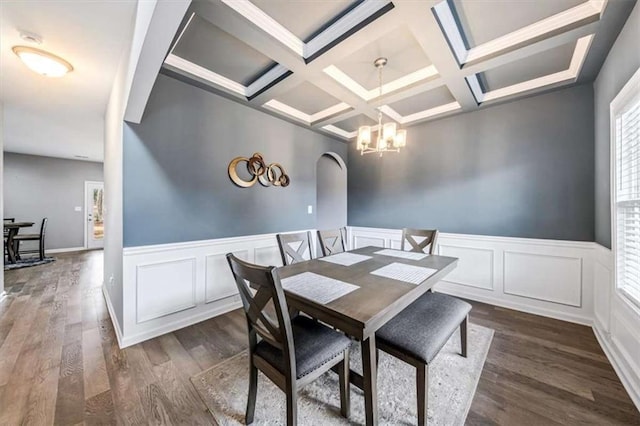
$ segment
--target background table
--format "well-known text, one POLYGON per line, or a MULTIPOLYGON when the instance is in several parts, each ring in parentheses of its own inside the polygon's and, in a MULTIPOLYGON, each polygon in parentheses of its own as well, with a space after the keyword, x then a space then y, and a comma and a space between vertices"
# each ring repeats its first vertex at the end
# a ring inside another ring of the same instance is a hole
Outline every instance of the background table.
POLYGON ((7 249, 8 259, 10 263, 16 263, 16 256, 14 244, 14 237, 18 232, 20 228, 25 227, 30 227, 34 225, 34 222, 4 222, 4 229, 8 230, 7 241, 7 249))
POLYGON ((383 325, 430 289, 456 266, 458 258, 431 255, 421 260, 414 260, 375 254, 383 248, 378 247, 364 247, 349 252, 370 256, 370 259, 348 266, 340 265, 317 259, 278 268, 278 273, 282 279, 305 272, 311 272, 356 285, 358 289, 327 304, 318 303, 285 290, 288 305, 341 330, 362 342, 363 377, 352 372, 350 378, 355 385, 363 389, 365 396, 366 419, 368 425, 377 424, 377 388, 375 332, 383 325), (374 271, 392 263, 399 263, 436 269, 435 273, 418 285, 370 274, 374 271))

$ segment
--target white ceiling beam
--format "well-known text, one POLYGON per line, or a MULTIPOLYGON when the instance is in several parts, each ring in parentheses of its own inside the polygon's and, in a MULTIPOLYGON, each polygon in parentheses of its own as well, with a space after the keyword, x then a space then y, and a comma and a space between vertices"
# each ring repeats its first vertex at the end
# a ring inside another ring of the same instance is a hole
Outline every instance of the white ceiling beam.
MULTIPOLYGON (((191 1, 187 0, 175 0, 173 1, 155 1, 155 6, 141 40, 134 39, 129 58, 131 69, 135 69, 132 77, 124 114, 124 120, 135 123, 140 123, 148 100, 157 76, 163 64, 167 52, 191 1)), ((149 8, 149 4, 144 7, 149 8)))

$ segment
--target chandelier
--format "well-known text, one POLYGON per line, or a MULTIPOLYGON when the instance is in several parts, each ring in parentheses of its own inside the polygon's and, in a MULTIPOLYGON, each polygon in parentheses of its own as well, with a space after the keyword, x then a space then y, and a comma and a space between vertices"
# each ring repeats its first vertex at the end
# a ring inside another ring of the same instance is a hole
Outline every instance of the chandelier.
MULTIPOLYGON (((375 145, 371 147, 372 137, 372 126, 362 126, 358 128, 357 145, 362 155, 370 153, 379 153, 380 157, 386 152, 399 152, 401 148, 406 146, 406 130, 402 129, 397 129, 397 124, 394 122, 382 123, 382 113, 381 106, 377 106, 378 114, 377 137, 375 145)), ((382 77, 383 68, 388 63, 387 58, 381 57, 374 61, 374 66, 378 69, 379 89, 379 99, 381 99, 383 82, 382 77)))

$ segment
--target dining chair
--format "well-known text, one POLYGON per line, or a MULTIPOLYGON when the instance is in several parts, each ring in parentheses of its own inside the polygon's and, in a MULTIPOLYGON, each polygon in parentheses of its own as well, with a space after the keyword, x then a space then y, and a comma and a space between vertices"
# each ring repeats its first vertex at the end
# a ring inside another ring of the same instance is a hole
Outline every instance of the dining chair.
POLYGON ((13 239, 15 246, 15 251, 17 259, 20 259, 21 254, 39 253, 39 259, 43 260, 45 256, 45 235, 48 218, 44 218, 41 223, 40 232, 37 234, 17 234, 13 239), (20 241, 38 241, 39 245, 38 249, 20 251, 20 241))
POLYGON ((297 233, 277 234, 276 236, 283 264, 284 265, 288 265, 312 259, 311 242, 311 231, 297 233))
MULTIPOLYGON (((7 256, 8 254, 7 242, 7 238, 9 233, 9 229, 3 229, 3 239, 4 255, 7 256)), ((15 222, 15 218, 3 218, 3 222, 11 222, 11 223, 15 222)))
POLYGON ((425 230, 409 228, 404 228, 402 232, 401 250, 405 250, 422 253, 435 254, 435 250, 438 236, 438 230, 425 230), (415 237, 424 238, 421 242, 416 241, 415 237))
POLYGON ((286 394, 287 425, 292 426, 297 424, 297 393, 299 389, 315 380, 335 366, 339 372, 340 402, 341 415, 348 418, 350 408, 349 359, 350 339, 339 332, 333 330, 307 317, 301 316, 291 319, 289 315, 285 296, 275 267, 265 267, 251 264, 239 259, 229 252, 226 256, 240 294, 248 326, 249 348, 249 389, 245 417, 246 424, 251 424, 254 419, 259 369, 286 394), (275 311, 275 319, 267 310, 267 305, 272 306, 275 311))
POLYGON ((323 256, 328 256, 333 254, 340 253, 346 251, 344 236, 342 228, 341 229, 327 230, 318 230, 317 233, 320 244, 321 251, 323 256))
MULTIPOLYGON (((401 312, 376 332, 376 344, 379 349, 411 365, 416 368, 416 377, 418 425, 426 425, 428 404, 428 366, 453 334, 459 326, 461 339, 461 355, 467 358, 467 341, 468 315, 471 309, 471 305, 457 298, 439 293, 428 291, 401 312)), ((404 228, 401 249, 405 250, 405 240, 411 246, 410 251, 423 253, 434 254, 438 235, 438 230, 423 230, 404 228), (414 237, 424 237, 419 244, 414 237)))

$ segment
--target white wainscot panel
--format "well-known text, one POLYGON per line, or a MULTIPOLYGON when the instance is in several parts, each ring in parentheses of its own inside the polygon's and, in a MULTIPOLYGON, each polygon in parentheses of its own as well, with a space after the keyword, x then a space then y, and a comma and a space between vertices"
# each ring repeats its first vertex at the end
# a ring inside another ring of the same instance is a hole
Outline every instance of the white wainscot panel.
MULTIPOLYGON (((238 290, 226 258, 226 254, 214 254, 205 256, 205 302, 209 303, 229 297, 238 294, 238 290)), ((243 260, 248 261, 248 250, 233 251, 235 256, 243 260)))
POLYGON ((254 253, 254 260, 256 264, 266 266, 282 266, 282 261, 278 246, 270 246, 266 247, 261 247, 255 248, 254 253))
POLYGON ((594 268, 594 313, 599 325, 603 327, 605 332, 609 331, 611 296, 611 288, 612 284, 611 279, 611 271, 600 262, 596 261, 594 268))
POLYGON ((579 258, 510 251, 504 251, 504 292, 508 294, 578 307, 581 307, 582 273, 582 259, 579 258))
POLYGON ((494 250, 457 246, 445 244, 439 244, 439 254, 445 256, 455 257, 459 259, 457 267, 442 281, 483 289, 493 290, 494 260, 494 250))
POLYGON ((354 238, 354 246, 356 249, 368 246, 375 246, 385 248, 385 242, 384 238, 380 238, 356 235, 354 238))
MULTIPOLYGON (((624 358, 626 362, 630 365, 632 372, 635 372, 636 377, 640 378, 640 347, 640 334, 638 324, 637 313, 633 314, 633 318, 628 318, 632 321, 627 321, 628 315, 625 314, 626 309, 622 307, 621 312, 614 312, 611 327, 611 333, 612 341, 624 358)), ((639 386, 640 383, 634 382, 639 386)))
POLYGON ((194 307, 196 303, 196 257, 149 264, 138 265, 136 269, 136 318, 138 323, 147 321, 194 307))
POLYGON ((391 239, 390 240, 390 248, 398 250, 402 249, 401 248, 401 240, 391 239))

